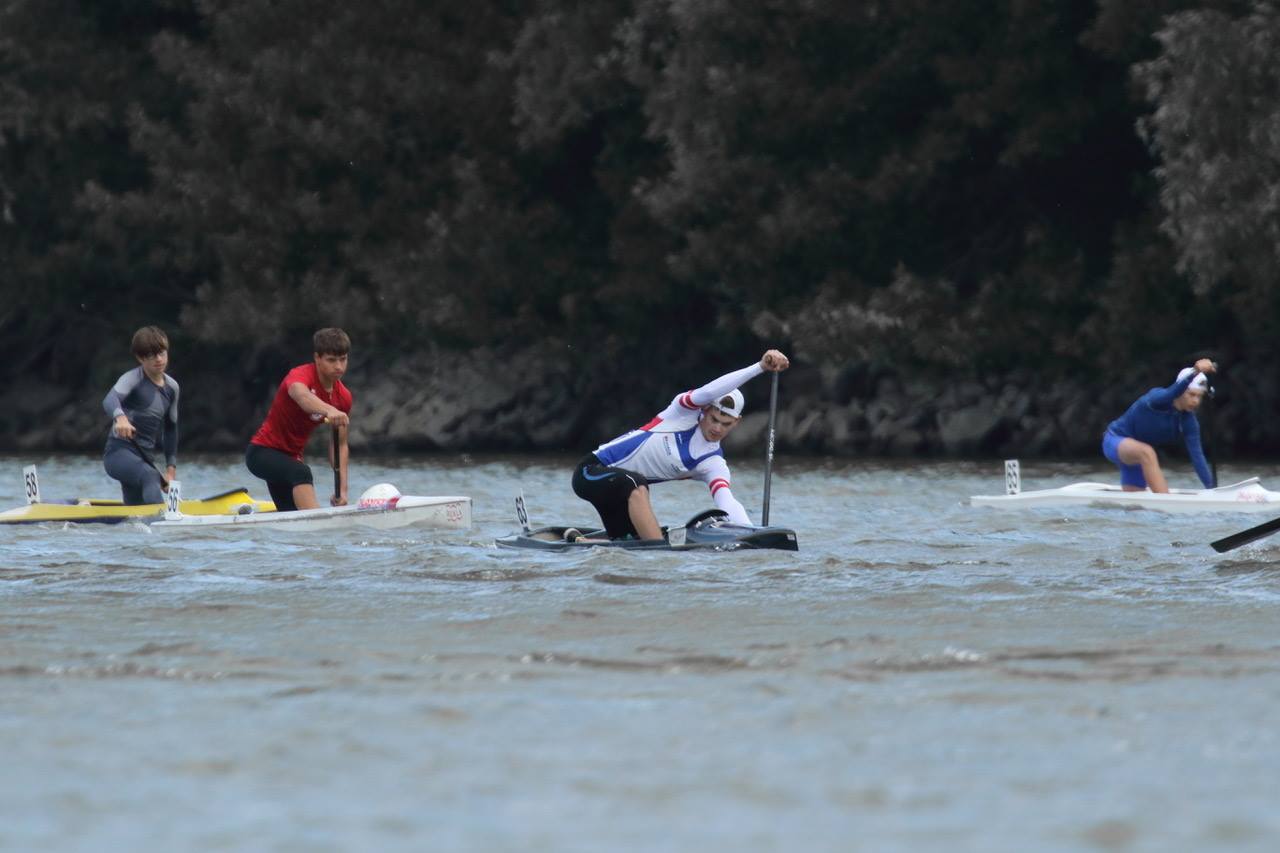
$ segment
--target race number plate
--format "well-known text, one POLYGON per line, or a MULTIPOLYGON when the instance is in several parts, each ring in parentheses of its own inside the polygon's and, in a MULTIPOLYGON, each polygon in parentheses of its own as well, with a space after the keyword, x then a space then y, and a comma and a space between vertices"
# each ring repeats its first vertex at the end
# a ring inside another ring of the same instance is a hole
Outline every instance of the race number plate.
POLYGON ((36 466, 33 465, 24 467, 23 471, 25 496, 28 504, 39 503, 41 499, 40 494, 36 466))
POLYGON ((530 533, 530 528, 528 516, 525 505, 523 493, 520 493, 515 499, 516 512, 522 531, 526 534, 530 533))
POLYGON ((182 514, 180 510, 180 484, 177 480, 169 482, 169 488, 166 494, 166 508, 165 515, 166 519, 172 520, 181 518, 182 514))
POLYGON ((1019 460, 1013 459, 1011 460, 1005 460, 1005 483, 1007 495, 1015 495, 1021 493, 1020 472, 1019 460))

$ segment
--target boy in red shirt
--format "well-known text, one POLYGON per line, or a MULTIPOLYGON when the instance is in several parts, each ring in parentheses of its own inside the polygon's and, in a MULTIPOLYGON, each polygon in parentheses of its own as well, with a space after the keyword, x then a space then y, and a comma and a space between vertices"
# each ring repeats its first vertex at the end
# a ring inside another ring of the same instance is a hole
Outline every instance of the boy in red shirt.
MULTIPOLYGON (((313 335, 314 362, 293 368, 282 380, 266 418, 252 439, 246 452, 246 463, 251 473, 265 481, 278 511, 318 508, 311 468, 302 461, 304 448, 314 428, 327 419, 338 433, 337 462, 341 476, 341 493, 330 497, 331 506, 347 505, 348 429, 353 396, 340 380, 347 368, 351 339, 339 328, 324 328, 313 335)), ((330 445, 330 462, 334 451, 330 445)))

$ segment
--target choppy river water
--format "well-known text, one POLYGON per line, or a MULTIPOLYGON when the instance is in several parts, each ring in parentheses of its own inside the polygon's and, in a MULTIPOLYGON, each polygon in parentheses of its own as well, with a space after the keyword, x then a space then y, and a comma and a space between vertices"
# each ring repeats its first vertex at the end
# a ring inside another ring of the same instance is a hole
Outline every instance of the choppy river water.
MULTIPOLYGON (((471 494, 476 524, 470 532, 396 531, 306 535, 239 530, 164 536, 141 525, 0 528, 0 848, 7 850, 739 850, 1274 850, 1280 842, 1280 617, 1280 536, 1222 556, 1206 544, 1268 516, 1179 517, 1092 508, 1007 514, 966 505, 967 495, 1002 491, 1001 464, 778 460, 770 520, 798 529, 801 552, 541 555, 495 549, 492 539, 516 529, 511 497, 523 489, 534 524, 594 520, 569 489, 570 457, 406 457, 353 460, 354 489, 388 480, 410 494, 471 494)), ((94 457, 38 458, 45 497, 117 494, 94 457)), ((183 494, 193 498, 242 484, 266 497, 236 456, 183 463, 183 494)), ((1104 464, 1023 464, 1026 489, 1115 476, 1104 464)), ((663 522, 678 522, 711 504, 699 485, 659 485, 654 503, 663 522)), ((733 488, 758 519, 762 466, 738 460, 733 488)), ((19 458, 0 459, 0 506, 23 503, 19 458)), ((1280 484, 1280 468, 1222 470, 1222 482, 1255 474, 1280 484)))

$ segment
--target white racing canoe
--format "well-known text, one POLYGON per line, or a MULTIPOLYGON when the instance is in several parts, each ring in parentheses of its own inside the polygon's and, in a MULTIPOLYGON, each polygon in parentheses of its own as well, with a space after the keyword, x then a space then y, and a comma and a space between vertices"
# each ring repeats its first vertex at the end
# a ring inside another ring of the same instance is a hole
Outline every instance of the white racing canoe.
POLYGON ((433 529, 469 529, 472 522, 472 504, 470 496, 423 496, 403 495, 387 499, 363 499, 355 505, 289 511, 257 512, 229 515, 190 515, 167 513, 163 519, 152 522, 150 528, 163 531, 224 528, 235 526, 245 529, 322 530, 356 526, 377 529, 388 529, 412 526, 433 529))
POLYGON ((1050 489, 1022 491, 1017 460, 1006 461, 1006 494, 970 496, 970 505, 1007 509, 1076 506, 1107 506, 1154 510, 1172 513, 1197 513, 1220 512, 1243 513, 1280 513, 1280 493, 1264 488, 1257 477, 1213 489, 1171 489, 1169 493, 1155 493, 1148 491, 1124 491, 1119 485, 1093 482, 1081 482, 1050 489))

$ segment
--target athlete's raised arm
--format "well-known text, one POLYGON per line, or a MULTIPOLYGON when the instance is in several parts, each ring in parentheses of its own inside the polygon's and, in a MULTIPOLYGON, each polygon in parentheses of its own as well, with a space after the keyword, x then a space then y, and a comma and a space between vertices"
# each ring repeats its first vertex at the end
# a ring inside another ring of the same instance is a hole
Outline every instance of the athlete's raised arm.
POLYGON ((682 402, 686 401, 686 408, 700 408, 725 395, 766 371, 780 371, 789 368, 789 359, 778 350, 767 350, 760 361, 749 366, 723 375, 700 387, 683 395, 682 402))

